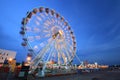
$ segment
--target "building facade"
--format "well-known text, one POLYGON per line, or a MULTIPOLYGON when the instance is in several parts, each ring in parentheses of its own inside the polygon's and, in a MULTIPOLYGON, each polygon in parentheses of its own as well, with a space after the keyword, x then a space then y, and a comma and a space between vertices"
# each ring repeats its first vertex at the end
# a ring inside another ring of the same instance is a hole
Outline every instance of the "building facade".
POLYGON ((10 60, 15 59, 16 55, 16 52, 14 51, 2 49, 0 49, 0 63, 4 63, 5 59, 10 60))

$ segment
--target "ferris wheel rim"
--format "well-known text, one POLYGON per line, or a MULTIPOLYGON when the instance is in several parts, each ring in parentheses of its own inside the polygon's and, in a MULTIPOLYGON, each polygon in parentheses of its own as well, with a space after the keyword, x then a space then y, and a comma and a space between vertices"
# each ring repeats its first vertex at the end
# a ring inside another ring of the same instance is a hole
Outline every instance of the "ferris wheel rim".
MULTIPOLYGON (((50 13, 52 16, 55 16, 56 18, 59 18, 60 20, 63 21, 65 26, 67 26, 67 28, 69 32, 73 41, 72 43, 73 43, 73 53, 72 52, 73 56, 69 62, 71 62, 73 59, 76 52, 76 40, 75 40, 75 37, 72 30, 71 30, 71 28, 68 23, 64 18, 65 18, 59 15, 58 13, 56 13, 55 11, 48 8, 43 8, 43 7, 40 7, 40 8, 35 8, 35 9, 33 9, 33 11, 30 12, 27 14, 27 17, 22 20, 22 27, 21 27, 22 31, 19 33, 22 34, 24 37, 23 38, 24 38, 24 42, 22 43, 23 46, 27 46, 30 45, 29 41, 27 40, 27 38, 25 37, 25 34, 26 34, 26 25, 33 15, 36 15, 37 12, 42 13, 45 12, 46 14, 49 14, 50 13), (26 38, 26 39, 25 38, 26 38)), ((32 49, 32 47, 31 48, 32 49)), ((29 46, 30 47, 30 46, 29 46)), ((34 51, 33 52, 34 52, 34 51)))

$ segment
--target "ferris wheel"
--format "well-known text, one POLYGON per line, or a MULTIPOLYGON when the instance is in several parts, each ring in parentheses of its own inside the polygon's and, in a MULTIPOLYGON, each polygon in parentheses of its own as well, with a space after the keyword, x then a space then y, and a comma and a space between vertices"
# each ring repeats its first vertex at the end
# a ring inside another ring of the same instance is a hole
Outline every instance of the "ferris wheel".
POLYGON ((27 54, 32 56, 31 64, 29 65, 33 66, 35 65, 37 66, 41 61, 44 62, 54 61, 56 63, 60 65, 61 64, 67 64, 71 63, 75 55, 76 51, 76 42, 75 37, 72 30, 71 29, 70 25, 68 23, 64 18, 65 17, 60 16, 60 14, 55 12, 53 9, 46 8, 42 7, 38 8, 33 9, 33 11, 27 13, 27 16, 24 18, 23 19, 21 23, 22 25, 20 33, 22 35, 23 43, 22 41, 22 46, 26 47, 29 53, 30 54, 27 54))

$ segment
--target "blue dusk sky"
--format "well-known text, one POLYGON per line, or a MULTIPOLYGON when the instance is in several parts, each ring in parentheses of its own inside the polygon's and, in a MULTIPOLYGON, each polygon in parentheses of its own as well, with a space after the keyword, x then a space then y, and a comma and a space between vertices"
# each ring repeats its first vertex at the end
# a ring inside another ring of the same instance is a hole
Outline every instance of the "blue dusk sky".
MULTIPOLYGON (((21 46, 22 38, 20 34, 19 33, 21 25, 22 18, 26 16, 26 11, 30 11, 34 8, 38 8, 42 6, 50 8, 61 14, 68 21, 72 28, 76 37, 77 45, 77 54, 80 60, 83 61, 87 60, 90 62, 97 62, 101 64, 120 64, 120 0, 0 0, 0 48, 3 49, 12 50, 17 52, 17 54, 16 58, 18 62, 25 60, 27 53, 25 49, 21 46)), ((79 64, 79 62, 75 57, 74 62, 74 63, 79 64)))

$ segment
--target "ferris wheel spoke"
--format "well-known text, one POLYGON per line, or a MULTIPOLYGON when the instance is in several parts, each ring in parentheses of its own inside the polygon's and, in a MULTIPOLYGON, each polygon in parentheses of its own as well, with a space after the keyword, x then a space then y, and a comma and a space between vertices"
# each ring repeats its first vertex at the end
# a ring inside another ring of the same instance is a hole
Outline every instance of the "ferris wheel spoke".
POLYGON ((63 23, 63 21, 59 20, 60 24, 59 22, 60 26, 64 26, 63 23))
POLYGON ((37 20, 42 21, 42 19, 38 14, 36 17, 37 20))
POLYGON ((46 54, 48 57, 47 52, 51 50, 51 49, 50 45, 46 51, 45 51, 41 57, 42 60, 45 61, 47 57, 46 58, 46 54))
POLYGON ((37 56, 36 55, 36 54, 32 49, 32 47, 28 41, 27 43, 28 45, 30 50, 32 50, 33 57, 37 56))
POLYGON ((49 23, 48 25, 45 21, 43 24, 45 27, 49 27, 49 23))
POLYGON ((41 14, 40 13, 41 18, 45 19, 45 15, 41 14))
POLYGON ((33 32, 38 33, 40 32, 40 29, 38 27, 34 27, 33 30, 33 32))
POLYGON ((56 49, 58 53, 57 54, 57 60, 59 61, 57 61, 60 66, 60 53, 58 49, 56 49))
POLYGON ((62 23, 62 27, 64 30, 65 27, 62 23))
POLYGON ((66 63, 65 57, 66 58, 63 50, 60 48, 60 51, 59 49, 61 57, 64 62, 65 65, 66 63))
POLYGON ((39 49, 37 45, 36 45, 32 48, 36 51, 38 51, 38 49, 39 49))
POLYGON ((75 56, 75 52, 72 46, 67 42, 66 42, 68 45, 70 52, 73 58, 75 56))
POLYGON ((38 20, 35 20, 36 25, 39 26, 40 24, 38 20))
POLYGON ((35 36, 36 41, 37 40, 40 40, 42 38, 39 36, 35 36))
POLYGON ((73 49, 71 48, 71 45, 67 41, 64 42, 64 44, 66 44, 66 46, 64 47, 68 57, 69 57, 69 61, 71 61, 70 53, 73 54, 73 52, 71 52, 73 49), (70 51, 70 50, 72 50, 70 51))
POLYGON ((32 29, 29 27, 27 27, 26 30, 26 34, 35 33, 39 33, 41 30, 37 27, 33 27, 33 29, 32 29))
MULTIPOLYGON (((60 47, 58 50, 59 54, 59 57, 63 60, 64 64, 66 62, 65 59, 65 55, 62 54, 64 54, 64 50, 61 48, 65 47, 65 44, 61 44, 61 46, 59 43, 60 47)), ((61 63, 62 63, 62 62, 61 61, 61 63)))
POLYGON ((52 19, 49 19, 53 17, 48 17, 49 24, 53 24, 52 19))
POLYGON ((73 47, 71 43, 71 45, 67 42, 66 41, 67 45, 68 49, 69 47, 70 52, 74 53, 73 52, 73 47))
MULTIPOLYGON (((46 41, 44 41, 37 45, 41 47, 45 47, 48 45, 45 46, 45 43, 46 45, 49 40, 49 44, 52 40, 51 38, 46 41)), ((41 50, 40 49, 40 51, 41 51, 41 50)))
POLYGON ((67 45, 68 49, 69 47, 69 52, 73 51, 73 47, 72 49, 73 46, 71 45, 67 45))
POLYGON ((53 60, 55 53, 55 47, 52 52, 52 54, 50 60, 51 62, 53 60))
POLYGON ((30 42, 34 42, 34 41, 43 41, 43 42, 40 42, 42 43, 46 41, 48 41, 52 39, 50 38, 50 34, 45 34, 45 35, 43 35, 43 36, 41 35, 41 36, 40 35, 28 36, 28 38, 27 38, 30 42), (45 39, 48 39, 48 40, 45 39), (44 40, 44 41, 43 41, 44 40))
POLYGON ((52 35, 50 34, 46 34, 45 37, 50 37, 52 35))
POLYGON ((44 23, 45 28, 48 28, 51 29, 49 28, 52 24, 52 22, 49 18, 49 16, 46 21, 44 23))
POLYGON ((52 55, 54 51, 54 47, 53 46, 54 42, 48 47, 50 48, 49 52, 50 56, 47 56, 47 63, 50 59, 50 58, 52 55))
POLYGON ((49 46, 44 52, 45 53, 43 53, 42 52, 38 54, 43 54, 41 57, 39 57, 37 61, 34 65, 38 66, 37 65, 41 62, 39 61, 45 61, 41 59, 43 59, 43 58, 50 49, 49 46))
MULTIPOLYGON (((51 38, 50 37, 49 42, 44 48, 46 49, 44 49, 43 50, 44 53, 44 50, 46 50, 48 46, 49 47, 51 43, 52 45, 52 41, 53 42, 51 38)), ((40 53, 38 54, 43 53, 41 52, 42 50, 39 52, 40 53)), ((41 55, 42 55, 43 54, 41 54, 41 55)))
POLYGON ((58 64, 60 65, 61 64, 60 59, 60 52, 58 50, 58 64))
POLYGON ((55 20, 52 18, 51 20, 54 25, 55 21, 55 20))
POLYGON ((45 23, 42 24, 43 28, 44 29, 49 30, 49 25, 45 23))
POLYGON ((47 40, 40 43, 41 44, 35 44, 33 47, 33 49, 37 54, 39 50, 43 47, 49 42, 51 41, 51 38, 47 40))
POLYGON ((50 47, 52 48, 50 53, 51 53, 50 59, 51 58, 52 58, 54 54, 55 49, 54 44, 55 46, 55 42, 54 40, 53 45, 52 43, 50 47))
POLYGON ((57 23, 57 19, 55 17, 55 23, 57 23))
POLYGON ((57 46, 56 41, 55 39, 53 47, 54 49, 52 56, 53 58, 57 58, 58 61, 58 49, 56 49, 56 44, 57 46))
POLYGON ((28 36, 27 39, 31 42, 35 41, 34 40, 34 36, 28 36))
POLYGON ((56 23, 59 25, 60 25, 60 21, 58 19, 56 23))
POLYGON ((39 47, 42 47, 40 48, 45 47, 45 45, 51 42, 52 38, 48 38, 50 39, 43 41, 40 43, 38 43, 39 47))
POLYGON ((34 59, 33 61, 32 59, 32 63, 33 63, 35 64, 33 65, 38 65, 38 62, 36 61, 41 60, 42 56, 45 55, 46 51, 48 50, 51 43, 47 44, 42 50, 41 49, 39 53, 38 51, 38 53, 34 59), (34 63, 35 61, 37 63, 34 63))
POLYGON ((43 72, 45 70, 47 62, 48 62, 51 56, 53 51, 54 51, 54 49, 53 47, 50 51, 50 52, 46 61, 44 66, 43 67, 43 72))
POLYGON ((39 36, 35 35, 37 36, 28 36, 27 39, 28 40, 31 42, 37 41, 43 39, 41 38, 43 37, 39 36))
POLYGON ((71 38, 70 42, 71 40, 71 43, 67 43, 69 42, 65 40, 65 41, 68 46, 69 48, 70 46, 70 49, 74 50, 72 49, 73 45, 73 40, 71 38))
POLYGON ((58 64, 60 64, 60 60, 59 57, 60 59, 59 55, 58 46, 56 39, 55 40, 55 48, 57 52, 56 56, 57 54, 57 60, 58 64))
MULTIPOLYGON (((47 50, 46 50, 46 52, 44 52, 44 54, 42 55, 41 59, 44 59, 45 56, 49 50, 49 53, 47 59, 45 61, 47 61, 45 63, 48 62, 49 59, 50 59, 50 56, 52 55, 52 50, 54 49, 51 47, 50 44, 47 50)), ((51 43, 52 44, 52 43, 51 43)), ((43 61, 44 61, 44 60, 43 61)))
POLYGON ((64 53, 62 53, 62 57, 64 62, 65 65, 67 61, 66 59, 67 59, 64 53))
POLYGON ((58 64, 60 65, 62 63, 60 59, 62 58, 62 54, 61 56, 62 53, 60 49, 56 50, 58 51, 58 64))
POLYGON ((39 36, 28 36, 27 41, 28 39, 30 43, 36 40, 40 40, 41 37, 39 36))
POLYGON ((49 28, 52 24, 52 23, 49 19, 48 17, 47 21, 46 19, 44 23, 43 22, 44 28, 51 29, 49 28))
POLYGON ((49 33, 51 32, 47 29, 46 30, 42 30, 44 31, 42 32, 49 33))
POLYGON ((27 26, 26 29, 27 32, 31 32, 32 31, 31 27, 27 26))
POLYGON ((56 43, 56 45, 59 45, 56 49, 58 53, 57 55, 58 59, 58 64, 60 65, 62 63, 62 59, 64 62, 64 58, 62 54, 63 53, 61 48, 62 46, 60 44, 56 43))
POLYGON ((48 15, 44 14, 40 14, 40 15, 42 19, 46 19, 48 17, 48 15), (46 18, 45 18, 45 17, 46 17, 46 18))
POLYGON ((49 17, 47 21, 46 19, 46 23, 49 25, 52 23, 49 21, 49 17))
POLYGON ((70 55, 67 49, 65 49, 65 50, 67 57, 67 58, 70 63, 70 58, 71 60, 70 55))
POLYGON ((45 12, 45 16, 48 17, 50 15, 46 13, 45 12))

